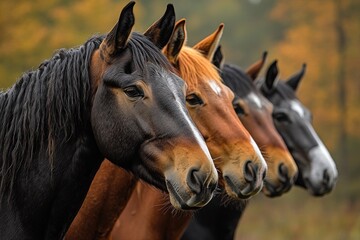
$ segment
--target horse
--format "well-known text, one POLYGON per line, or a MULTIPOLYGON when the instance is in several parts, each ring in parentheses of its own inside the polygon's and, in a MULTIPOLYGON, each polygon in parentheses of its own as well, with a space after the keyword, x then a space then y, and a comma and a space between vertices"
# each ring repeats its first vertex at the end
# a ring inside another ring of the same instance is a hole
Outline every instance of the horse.
MULTIPOLYGON (((268 97, 273 105, 273 116, 275 125, 278 131, 283 137, 288 136, 284 140, 296 162, 299 169, 299 176, 295 182, 295 185, 303 186, 302 175, 308 172, 316 172, 324 177, 320 181, 313 177, 312 180, 315 181, 312 185, 305 186, 312 195, 319 196, 326 194, 329 190, 333 188, 337 177, 337 171, 334 163, 329 154, 324 151, 324 146, 317 136, 311 125, 310 119, 310 112, 300 102, 294 93, 305 72, 305 64, 302 70, 292 76, 286 81, 276 81, 278 72, 276 61, 270 65, 266 74, 266 78, 258 83, 260 92, 266 92, 268 97), (307 161, 300 162, 291 146, 296 147, 296 152, 306 153, 306 145, 312 142, 312 138, 317 140, 322 149, 323 156, 318 155, 318 158, 312 158, 306 157, 307 161), (313 135, 311 139, 309 136, 301 136, 306 132, 306 128, 300 126, 306 126, 313 135), (326 185, 319 188, 313 188, 320 183, 326 185), (297 133, 291 133, 296 129, 297 133), (293 128, 292 132, 288 128, 293 128), (297 104, 293 105, 294 100, 297 104)), ((242 205, 230 204, 224 204, 219 197, 215 196, 205 207, 198 211, 196 215, 189 224, 181 239, 229 239, 234 239, 235 231, 242 215, 247 205, 246 201, 242 205)))
POLYGON ((272 197, 278 196, 290 190, 297 177, 298 170, 296 165, 283 140, 276 129, 272 117, 273 105, 265 98, 257 88, 254 82, 258 74, 266 60, 267 52, 264 52, 262 58, 251 66, 245 72, 236 65, 228 63, 224 63, 224 59, 221 50, 221 46, 215 51, 214 64, 218 66, 221 72, 221 76, 225 84, 234 92, 235 96, 233 103, 234 108, 239 118, 256 142, 260 147, 268 166, 268 171, 264 183, 263 193, 267 196, 272 197))
MULTIPOLYGON (((106 159, 101 165, 92 182, 90 188, 80 209, 70 226, 65 236, 65 239, 107 239, 116 220, 125 206, 138 180, 137 177, 125 170, 117 167, 112 163, 106 159)), ((149 28, 146 32, 158 32, 159 35, 166 34, 162 28, 170 23, 174 26, 175 12, 172 4, 169 3, 163 16, 149 28)), ((159 48, 163 48, 166 43, 164 40, 162 45, 158 45, 159 48)))
POLYGON ((175 207, 192 209, 203 206, 211 199, 218 180, 218 175, 204 140, 191 120, 187 111, 184 93, 185 85, 184 81, 176 75, 174 69, 158 48, 166 44, 173 30, 175 19, 161 26, 161 31, 152 28, 144 34, 132 32, 135 19, 133 12, 134 2, 129 2, 123 9, 115 26, 107 35, 93 37, 80 47, 67 50, 63 49, 59 51, 50 59, 43 62, 38 69, 26 73, 8 90, 0 93, 0 216, 0 235, 5 239, 62 239, 66 230, 80 207, 92 180, 102 161, 106 158, 117 166, 128 170, 145 181, 169 192, 170 199, 175 207))
MULTIPOLYGON (((283 140, 275 128, 272 117, 273 106, 261 93, 257 88, 254 82, 258 75, 266 60, 267 52, 264 52, 262 58, 251 66, 245 71, 233 64, 229 63, 224 63, 224 58, 221 49, 221 45, 216 50, 213 62, 220 70, 223 82, 234 92, 235 96, 233 103, 234 108, 239 118, 261 149, 268 166, 268 171, 264 183, 263 193, 267 196, 272 197, 279 196, 288 191, 294 183, 297 176, 297 167, 283 140)), ((223 195, 216 195, 205 207, 196 212, 195 217, 191 221, 182 238, 187 239, 233 239, 238 221, 248 202, 234 202, 224 201, 223 195)))
MULTIPOLYGON (((246 140, 251 144, 241 150, 242 145, 246 144, 245 139, 241 140, 239 129, 246 131, 240 122, 233 108, 232 103, 234 96, 230 89, 223 84, 215 66, 211 62, 223 28, 223 24, 213 33, 197 44, 192 48, 185 46, 186 38, 185 20, 180 20, 175 27, 173 38, 164 52, 173 64, 179 70, 179 74, 186 82, 188 86, 187 94, 188 108, 195 123, 205 138, 208 147, 214 159, 215 164, 220 173, 220 184, 230 199, 249 199, 239 194, 235 196, 229 189, 234 188, 231 181, 227 180, 227 170, 230 166, 235 171, 244 171, 244 176, 238 175, 239 179, 243 178, 247 181, 253 181, 254 178, 263 181, 265 171, 261 171, 257 174, 251 173, 262 167, 253 167, 254 163, 248 162, 249 157, 257 153, 262 162, 264 161, 258 148, 249 155, 245 150, 253 145, 255 141, 251 138, 246 140), (229 149, 233 151, 230 155, 225 155, 229 149), (231 185, 227 189, 226 184, 231 185), (205 57, 201 56, 201 52, 205 57)), ((173 214, 171 208, 169 208, 166 194, 160 192, 143 184, 138 183, 136 190, 132 194, 131 198, 113 228, 112 239, 179 239, 193 213, 186 212, 173 214)))
POLYGON ((332 191, 336 184, 338 173, 335 163, 329 152, 317 134, 312 125, 312 114, 300 101, 296 95, 296 91, 305 73, 306 68, 306 64, 303 64, 302 69, 298 72, 289 77, 286 81, 278 81, 277 77, 278 73, 277 61, 274 61, 269 67, 265 80, 259 82, 260 88, 264 96, 274 105, 273 116, 275 125, 281 135, 298 166, 299 170, 299 175, 295 184, 304 188, 313 196, 322 196, 332 191))

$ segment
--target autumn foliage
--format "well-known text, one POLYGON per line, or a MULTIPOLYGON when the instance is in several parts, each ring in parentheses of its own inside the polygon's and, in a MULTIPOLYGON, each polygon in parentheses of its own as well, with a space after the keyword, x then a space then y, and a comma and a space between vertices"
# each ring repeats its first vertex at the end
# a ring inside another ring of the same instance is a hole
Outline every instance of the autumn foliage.
MULTIPOLYGON (((178 19, 183 17, 187 18, 188 36, 191 45, 210 33, 222 22, 225 23, 225 31, 221 42, 226 60, 239 65, 245 68, 260 58, 263 51, 268 50, 270 60, 278 59, 281 79, 285 79, 300 69, 303 62, 307 63, 307 71, 304 80, 301 84, 298 96, 313 113, 315 128, 334 157, 339 169, 339 183, 333 194, 345 200, 350 194, 352 198, 360 199, 360 163, 359 159, 360 129, 360 1, 354 0, 305 1, 301 0, 242 0, 214 1, 200 0, 196 1, 184 0, 182 1, 173 1, 178 19), (341 197, 335 194, 341 192, 341 197)), ((35 68, 44 60, 50 57, 57 49, 77 46, 83 43, 92 35, 106 33, 116 20, 120 11, 127 1, 101 0, 78 0, 74 1, 64 0, 19 0, 15 1, 3 0, 0 5, 0 88, 9 88, 24 71, 35 68)), ((136 23, 135 30, 142 31, 162 14, 168 1, 161 0, 157 1, 138 1, 135 8, 136 23)))

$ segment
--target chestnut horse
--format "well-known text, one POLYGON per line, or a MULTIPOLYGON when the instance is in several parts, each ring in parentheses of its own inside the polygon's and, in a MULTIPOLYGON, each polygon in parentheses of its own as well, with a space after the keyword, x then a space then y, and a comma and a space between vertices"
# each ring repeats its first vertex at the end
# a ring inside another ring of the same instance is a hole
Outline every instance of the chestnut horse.
POLYGON ((168 188, 174 204, 186 208, 201 207, 210 200, 218 179, 218 175, 204 141, 192 121, 186 109, 184 91, 185 85, 182 79, 175 75, 172 67, 157 46, 166 43, 173 30, 171 22, 165 26, 162 34, 150 31, 145 36, 137 33, 131 33, 134 22, 133 7, 135 2, 130 2, 122 11, 116 25, 106 36, 94 37, 78 48, 67 50, 61 50, 50 59, 42 63, 38 69, 24 74, 11 89, 0 94, 0 236, 4 239, 62 239, 73 218, 79 209, 93 178, 101 163, 105 157, 118 166, 126 168, 146 181, 164 190, 168 188))
MULTIPOLYGON (((224 63, 223 55, 219 46, 215 53, 214 59, 213 63, 220 68, 223 81, 234 92, 235 96, 233 103, 235 111, 243 124, 253 137, 256 142, 261 148, 268 166, 268 171, 265 179, 263 191, 266 195, 271 197, 278 196, 289 190, 295 181, 297 174, 297 168, 295 163, 284 142, 274 126, 272 115, 273 106, 261 93, 257 88, 254 82, 253 83, 265 62, 267 53, 264 53, 262 59, 251 66, 245 72, 237 66, 233 64, 224 63)), ((217 194, 208 205, 196 212, 195 216, 190 223, 184 234, 183 239, 233 239, 238 221, 240 217, 239 213, 245 209, 247 202, 223 202, 223 196, 217 194)))
MULTIPOLYGON (((295 92, 305 72, 305 66, 297 73, 292 76, 285 82, 277 81, 278 70, 276 61, 269 66, 265 80, 260 83, 261 89, 271 101, 273 104, 273 117, 278 131, 282 135, 298 166, 300 178, 299 176, 294 184, 307 188, 310 193, 315 196, 322 196, 331 191, 335 184, 337 176, 337 172, 335 164, 330 155, 321 142, 312 127, 310 113, 300 102, 296 97, 295 92), (310 154, 304 154, 310 149, 306 146, 313 145, 315 141, 321 150, 314 150, 319 154, 313 156, 310 154), (303 181, 303 175, 310 176, 307 181, 303 181), (298 154, 302 155, 301 159, 298 154)), ((198 211, 195 218, 193 218, 181 239, 212 239, 227 240, 234 239, 234 235, 240 218, 246 207, 246 203, 239 205, 230 204, 226 205, 222 204, 221 199, 215 196, 208 205, 198 211)))
MULTIPOLYGON (((173 38, 168 45, 165 53, 173 64, 179 69, 179 73, 187 83, 188 87, 187 99, 188 103, 188 108, 192 117, 205 139, 216 165, 223 177, 219 184, 225 184, 225 190, 227 195, 234 199, 245 198, 239 195, 235 196, 229 190, 232 182, 227 179, 226 168, 231 167, 238 171, 244 169, 246 181, 253 181, 253 177, 263 180, 263 176, 254 174, 250 171, 256 171, 258 167, 253 167, 254 163, 248 162, 250 155, 246 151, 251 145, 245 148, 241 146, 254 140, 243 138, 241 143, 239 129, 245 131, 243 126, 239 127, 240 122, 232 106, 234 95, 221 81, 216 69, 211 63, 218 40, 216 40, 222 32, 222 24, 217 31, 199 43, 193 49, 182 45, 186 37, 184 21, 179 21, 175 28, 173 38), (231 155, 224 155, 229 149, 233 149, 231 155), (230 162, 233 166, 225 166, 230 162), (201 54, 207 57, 207 61, 201 54), (234 162, 238 159, 239 163, 234 162)), ((139 183, 127 205, 117 222, 112 235, 113 239, 178 239, 181 235, 192 215, 191 213, 180 213, 175 215, 168 208, 166 195, 143 184, 139 183)))

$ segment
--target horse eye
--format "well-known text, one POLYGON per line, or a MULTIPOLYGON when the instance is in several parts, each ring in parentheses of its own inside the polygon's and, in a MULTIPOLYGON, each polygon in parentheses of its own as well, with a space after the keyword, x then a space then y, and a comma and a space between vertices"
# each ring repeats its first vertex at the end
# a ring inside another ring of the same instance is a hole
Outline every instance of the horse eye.
POLYGON ((233 107, 237 115, 245 115, 245 111, 244 110, 239 104, 235 104, 233 107))
POLYGON ((204 104, 204 103, 200 97, 199 97, 195 94, 191 94, 187 96, 186 99, 187 103, 193 106, 198 105, 200 105, 204 104))
POLYGON ((140 98, 144 97, 144 93, 141 89, 136 86, 130 86, 123 89, 123 90, 126 95, 131 98, 140 98))
POLYGON ((291 122, 289 117, 284 113, 283 112, 279 112, 277 113, 273 113, 273 117, 276 121, 281 122, 286 122, 290 123, 291 122))

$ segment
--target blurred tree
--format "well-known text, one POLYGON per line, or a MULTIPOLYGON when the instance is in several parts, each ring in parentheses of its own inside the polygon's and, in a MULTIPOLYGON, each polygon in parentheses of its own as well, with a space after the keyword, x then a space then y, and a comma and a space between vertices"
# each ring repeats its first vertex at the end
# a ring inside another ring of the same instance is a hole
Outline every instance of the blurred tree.
MULTIPOLYGON (((73 47, 83 44, 88 38, 94 34, 99 33, 103 34, 110 30, 118 19, 121 9, 128 1, 103 0, 100 5, 99 1, 91 0, 64 1, 62 0, 40 0, 28 1, 24 0, 14 1, 5 0, 0 2, 0 27, 1 31, 0 46, 0 73, 2 77, 0 80, 0 87, 9 87, 19 76, 23 72, 31 68, 35 68, 45 59, 50 57, 56 49, 73 47)), ((141 18, 138 11, 141 11, 141 3, 135 10, 137 20, 141 18)))
MULTIPOLYGON (((35 67, 45 58, 49 58, 56 49, 73 47, 81 44, 94 33, 106 33, 112 26, 117 18, 120 11, 127 1, 104 0, 100 2, 93 0, 76 0, 72 1, 66 0, 35 0, 30 2, 23 0, 15 1, 5 0, 0 2, 0 25, 2 38, 0 40, 0 73, 3 77, 0 81, 0 87, 9 87, 22 72, 35 67)), ((230 0, 223 2, 212 0, 200 0, 196 1, 185 0, 181 1, 174 1, 177 19, 186 18, 190 46, 194 44, 215 30, 221 22, 225 23, 225 31, 221 42, 223 46, 226 59, 246 67, 258 59, 264 50, 271 50, 273 44, 281 38, 284 23, 272 21, 269 17, 269 11, 275 4, 276 0, 259 1, 237 0, 230 0)), ((162 15, 168 2, 164 0, 150 1, 137 1, 135 8, 135 30, 144 31, 148 26, 162 15)))
MULTIPOLYGON (((346 128, 348 119, 347 103, 346 92, 346 82, 347 82, 345 65, 346 63, 346 59, 347 37, 345 31, 344 23, 344 19, 346 15, 346 7, 344 1, 340 1, 334 0, 336 14, 335 19, 335 29, 337 37, 337 53, 339 57, 338 60, 337 83, 338 87, 338 97, 339 113, 342 118, 339 122, 339 134, 338 141, 339 157, 344 160, 342 164, 344 170, 348 173, 348 169, 347 136, 347 132, 346 128)), ((345 2, 348 3, 348 1, 345 2)))
POLYGON ((287 23, 284 30, 284 38, 275 44, 274 54, 279 60, 281 75, 286 78, 298 69, 303 61, 309 64, 305 79, 300 88, 299 96, 313 112, 315 127, 334 156, 340 171, 340 182, 346 183, 347 187, 356 194, 355 189, 359 190, 359 185, 350 186, 345 179, 359 179, 358 170, 360 164, 357 158, 360 139, 360 133, 358 125, 360 121, 359 115, 360 91, 358 64, 360 55, 359 45, 360 39, 360 19, 359 15, 360 5, 359 1, 354 0, 338 1, 312 1, 306 2, 299 0, 290 1, 278 0, 276 5, 272 10, 271 16, 274 20, 287 23))
MULTIPOLYGON (((259 59, 264 49, 269 52, 269 62, 278 58, 281 76, 285 79, 300 68, 303 61, 308 64, 307 72, 299 90, 299 97, 313 111, 315 128, 335 157, 339 170, 339 185, 333 195, 337 198, 358 199, 360 194, 359 184, 360 178, 359 171, 360 163, 358 159, 360 142, 360 73, 359 69, 360 55, 360 0, 311 1, 295 0, 229 0, 225 1, 209 0, 181 0, 172 2, 175 7, 177 19, 187 18, 188 44, 191 46, 215 30, 221 22, 225 23, 224 35, 221 41, 226 61, 245 67, 259 59), (340 149, 347 149, 343 154, 340 149)), ((121 10, 129 0, 16 0, 1 0, 0 8, 0 89, 10 87, 22 72, 35 68, 46 58, 50 58, 56 49, 74 47, 82 44, 94 34, 103 34, 110 30, 117 20, 121 10)), ((138 0, 135 7, 135 30, 142 32, 163 14, 169 0, 138 0)), ((267 215, 283 214, 285 203, 267 215)), ((271 226, 275 229, 283 229, 270 224, 268 218, 263 218, 267 226, 271 226)), ((284 218, 281 224, 285 225, 296 216, 292 218, 284 218)), ((291 213, 292 205, 288 202, 287 213, 291 213)), ((293 222, 297 229, 303 230, 297 222, 293 222)), ((318 199, 320 207, 325 199, 318 199)), ((251 220, 251 226, 258 227, 252 223, 260 219, 251 220)), ((321 220, 316 220, 313 225, 318 224, 321 220)), ((265 234, 255 230, 254 232, 265 234)))
POLYGON ((333 149, 336 144, 337 129, 332 126, 336 126, 339 118, 337 108, 336 99, 331 96, 336 96, 336 87, 334 77, 336 73, 336 63, 337 57, 335 32, 333 31, 334 11, 334 6, 332 2, 326 1, 312 1, 305 3, 300 0, 288 1, 278 0, 276 6, 272 12, 272 17, 278 21, 287 22, 284 38, 275 45, 274 54, 279 60, 279 66, 282 78, 287 78, 301 67, 302 62, 306 62, 308 66, 304 81, 301 84, 299 91, 299 96, 314 113, 314 123, 316 127, 323 135, 326 140, 326 144, 333 149))

